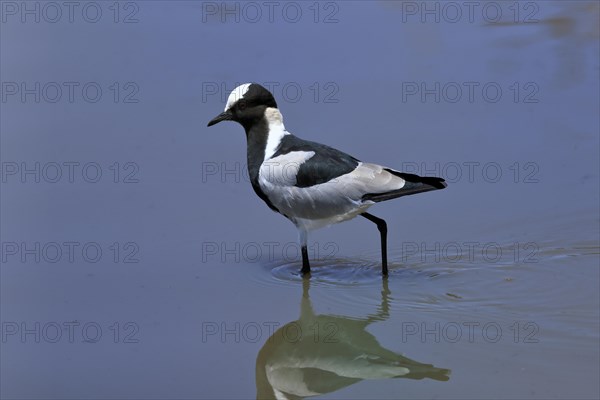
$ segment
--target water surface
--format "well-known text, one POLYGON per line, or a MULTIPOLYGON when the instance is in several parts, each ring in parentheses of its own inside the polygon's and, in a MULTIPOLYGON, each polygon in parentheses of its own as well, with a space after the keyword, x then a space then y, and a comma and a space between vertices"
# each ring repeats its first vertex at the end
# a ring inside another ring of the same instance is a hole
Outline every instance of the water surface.
POLYGON ((0 42, 2 95, 0 122, 2 157, 0 307, 2 325, 0 396, 19 399, 144 398, 401 398, 599 398, 599 314, 599 8, 596 2, 538 2, 518 3, 483 2, 470 21, 465 6, 458 21, 442 3, 427 3, 444 14, 421 17, 420 2, 321 2, 317 15, 313 3, 299 3, 301 19, 277 13, 254 20, 251 8, 229 17, 219 3, 140 1, 121 5, 117 19, 109 3, 100 3, 102 18, 95 24, 83 19, 35 22, 4 8, 0 42), (247 80, 271 85, 290 132, 337 147, 359 158, 419 174, 445 176, 448 189, 377 205, 370 211, 389 222, 390 277, 380 278, 379 240, 375 226, 362 218, 316 232, 309 238, 314 270, 310 280, 301 279, 295 228, 255 197, 245 174, 245 140, 241 127, 224 123, 208 130, 205 123, 221 111, 229 91, 247 80), (74 99, 51 100, 52 83, 78 82, 74 99), (93 103, 78 90, 92 81, 102 88, 102 98, 93 103), (40 83, 40 97, 6 93, 24 82, 29 89, 40 83), (62 177, 54 179, 55 162, 62 167, 62 177), (492 13, 497 5, 503 14, 496 20, 492 13), (136 23, 122 23, 132 12, 136 23))

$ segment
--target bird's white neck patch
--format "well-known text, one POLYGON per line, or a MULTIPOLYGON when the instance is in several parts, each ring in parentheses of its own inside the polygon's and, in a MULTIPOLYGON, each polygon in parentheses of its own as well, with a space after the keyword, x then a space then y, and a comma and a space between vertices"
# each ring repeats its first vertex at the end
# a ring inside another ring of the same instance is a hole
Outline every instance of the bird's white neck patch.
POLYGON ((275 153, 285 135, 289 135, 285 128, 282 115, 277 108, 272 108, 270 107, 265 109, 265 115, 268 125, 268 134, 265 152, 264 161, 270 159, 275 153))
POLYGON ((248 90, 251 83, 247 83, 239 86, 234 89, 230 94, 227 101, 224 111, 226 111, 232 107, 235 103, 237 101, 243 97, 246 93, 248 90))

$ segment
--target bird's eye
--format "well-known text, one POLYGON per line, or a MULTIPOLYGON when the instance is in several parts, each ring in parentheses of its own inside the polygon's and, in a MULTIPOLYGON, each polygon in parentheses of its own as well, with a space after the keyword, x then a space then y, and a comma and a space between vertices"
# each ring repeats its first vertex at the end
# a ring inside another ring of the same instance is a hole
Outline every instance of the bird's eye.
POLYGON ((238 103, 238 107, 240 110, 244 110, 245 109, 247 105, 245 100, 243 99, 241 99, 238 103))

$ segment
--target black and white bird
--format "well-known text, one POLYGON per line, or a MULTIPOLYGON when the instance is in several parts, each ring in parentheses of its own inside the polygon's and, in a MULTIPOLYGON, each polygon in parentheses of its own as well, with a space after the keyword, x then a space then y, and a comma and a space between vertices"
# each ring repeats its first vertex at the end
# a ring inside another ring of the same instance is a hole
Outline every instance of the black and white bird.
POLYGON ((387 223, 383 220, 365 211, 375 203, 413 194, 446 188, 444 178, 426 177, 400 172, 383 166, 363 162, 345 153, 325 145, 300 139, 287 131, 274 97, 267 89, 256 83, 246 83, 235 88, 229 96, 224 111, 209 122, 209 127, 222 121, 229 120, 237 122, 244 127, 247 139, 247 165, 252 186, 257 195, 273 210, 283 215, 295 224, 298 230, 302 257, 302 274, 310 273, 307 245, 308 232, 333 224, 349 220, 359 215, 375 223, 380 233, 382 260, 382 273, 387 276, 387 223))

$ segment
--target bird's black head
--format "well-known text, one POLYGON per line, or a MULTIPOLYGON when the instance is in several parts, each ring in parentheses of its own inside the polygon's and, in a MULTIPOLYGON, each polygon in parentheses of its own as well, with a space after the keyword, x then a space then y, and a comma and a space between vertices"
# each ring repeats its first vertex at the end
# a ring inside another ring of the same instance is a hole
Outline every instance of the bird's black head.
POLYGON ((264 116, 266 108, 277 108, 277 104, 272 94, 261 85, 254 83, 246 83, 235 88, 228 97, 227 103, 224 112, 212 119, 207 126, 211 126, 225 120, 230 120, 238 122, 247 129, 255 123, 261 120, 264 116))

